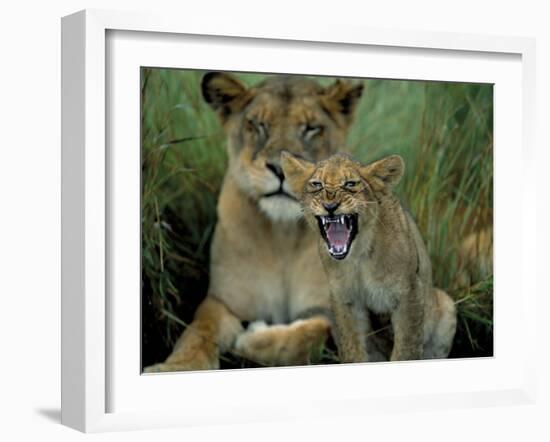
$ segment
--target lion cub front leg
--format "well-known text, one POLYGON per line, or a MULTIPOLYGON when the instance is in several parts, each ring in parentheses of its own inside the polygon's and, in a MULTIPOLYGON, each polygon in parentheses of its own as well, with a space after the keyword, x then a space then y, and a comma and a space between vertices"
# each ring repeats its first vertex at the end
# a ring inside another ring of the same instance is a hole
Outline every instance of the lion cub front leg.
POLYGON ((423 349, 423 344, 424 298, 422 295, 422 288, 415 284, 409 291, 404 293, 400 296, 398 305, 392 314, 391 320, 394 331, 394 345, 390 360, 393 361, 422 359, 423 349))
POLYGON ((369 316, 367 310, 364 305, 361 305, 336 293, 331 294, 331 304, 334 317, 334 335, 338 349, 340 361, 344 363, 349 362, 368 362, 368 356, 366 346, 366 337, 371 328, 369 316))

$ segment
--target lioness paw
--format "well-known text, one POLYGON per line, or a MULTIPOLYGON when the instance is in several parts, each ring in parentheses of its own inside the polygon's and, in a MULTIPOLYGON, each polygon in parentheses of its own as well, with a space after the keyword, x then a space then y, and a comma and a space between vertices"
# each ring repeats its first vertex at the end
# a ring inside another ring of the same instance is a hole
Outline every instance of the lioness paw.
POLYGON ((263 320, 259 320, 253 322, 248 325, 246 332, 252 332, 262 330, 268 328, 268 324, 264 321, 263 320))
POLYGON ((220 369, 217 353, 213 352, 210 353, 206 351, 198 350, 191 352, 181 352, 173 354, 163 363, 158 363, 144 368, 143 372, 147 374, 154 373, 188 371, 209 370, 220 369))
POLYGON ((309 364, 313 356, 319 353, 319 348, 322 347, 328 336, 329 330, 328 320, 314 319, 298 320, 290 324, 279 324, 270 326, 261 321, 251 324, 246 331, 237 338, 234 351, 239 355, 261 364, 272 366, 297 365, 309 364))

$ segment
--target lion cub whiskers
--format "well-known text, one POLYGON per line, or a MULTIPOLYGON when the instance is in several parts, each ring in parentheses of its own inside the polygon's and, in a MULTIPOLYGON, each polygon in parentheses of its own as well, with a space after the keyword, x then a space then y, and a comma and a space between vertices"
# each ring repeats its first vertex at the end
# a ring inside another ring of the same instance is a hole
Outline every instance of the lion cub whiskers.
POLYGON ((400 156, 393 155, 367 165, 360 164, 344 154, 337 154, 316 164, 311 163, 284 151, 281 156, 283 169, 292 190, 301 203, 306 220, 312 227, 320 232, 319 251, 329 281, 336 339, 340 357, 343 362, 369 361, 368 337, 372 332, 369 312, 390 316, 394 337, 390 360, 410 360, 426 358, 445 358, 449 355, 456 328, 456 311, 453 301, 446 293, 433 287, 430 261, 422 238, 412 217, 402 206, 392 190, 404 174, 404 162, 400 156))

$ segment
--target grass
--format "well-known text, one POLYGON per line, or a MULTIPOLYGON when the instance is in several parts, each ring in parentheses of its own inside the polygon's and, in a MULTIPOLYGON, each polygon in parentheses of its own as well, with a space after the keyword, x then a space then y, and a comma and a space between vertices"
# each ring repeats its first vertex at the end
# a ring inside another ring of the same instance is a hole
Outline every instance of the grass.
MULTIPOLYGON (((425 239, 432 260, 434 283, 452 295, 458 309, 458 327, 451 357, 491 356, 493 351, 493 275, 477 275, 466 284, 457 277, 466 270, 457 253, 464 237, 488 219, 492 225, 493 169, 492 132, 493 90, 491 85, 389 80, 364 80, 365 89, 348 141, 352 154, 361 161, 370 161, 394 152, 403 155, 406 165, 406 174, 397 191, 414 216, 425 239), (489 218, 481 216, 482 212, 490 213, 489 218)), ((215 207, 227 160, 224 148, 225 136, 216 116, 201 98, 200 83, 203 72, 144 68, 142 72, 142 335, 142 364, 148 365, 165 359, 179 335, 192 318, 195 308, 205 296, 208 284, 208 252, 216 217, 215 207)), ((225 356, 221 366, 229 368, 251 365, 233 356, 225 356)), ((239 74, 239 78, 246 84, 253 84, 265 77, 258 74, 239 74)), ((327 346, 322 362, 335 363, 334 346, 327 346)), ((329 84, 333 79, 321 78, 320 83, 329 84)))

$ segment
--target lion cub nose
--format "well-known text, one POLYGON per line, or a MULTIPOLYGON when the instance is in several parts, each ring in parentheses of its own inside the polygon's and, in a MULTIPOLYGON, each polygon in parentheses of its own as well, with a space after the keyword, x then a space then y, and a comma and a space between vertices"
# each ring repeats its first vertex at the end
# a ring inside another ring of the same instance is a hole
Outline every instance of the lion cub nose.
POLYGON ((341 204, 337 202, 334 202, 330 203, 323 203, 324 208, 325 208, 330 215, 332 215, 336 210, 339 206, 341 204))
POLYGON ((278 163, 270 162, 266 162, 266 167, 278 177, 281 182, 284 180, 284 174, 282 168, 278 163))

